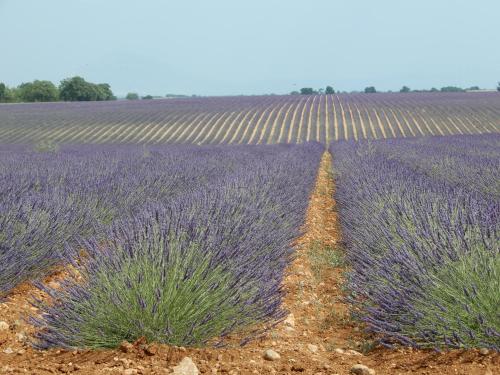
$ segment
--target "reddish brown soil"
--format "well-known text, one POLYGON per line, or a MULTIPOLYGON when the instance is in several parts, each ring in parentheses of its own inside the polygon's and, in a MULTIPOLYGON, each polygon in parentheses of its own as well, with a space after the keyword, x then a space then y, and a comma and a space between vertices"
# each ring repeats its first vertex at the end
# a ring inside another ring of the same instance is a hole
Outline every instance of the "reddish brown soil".
MULTIPOLYGON (((30 325, 21 320, 25 317, 38 312, 28 304, 29 295, 36 294, 40 299, 45 297, 29 285, 22 285, 14 291, 6 302, 0 304, 0 320, 9 323, 11 329, 0 332, 0 374, 22 373, 27 374, 169 374, 182 358, 190 356, 202 373, 211 374, 347 374, 354 364, 361 363, 375 370, 377 374, 440 374, 487 375, 500 374, 500 359, 497 353, 481 354, 477 351, 457 351, 438 353, 431 351, 418 351, 405 348, 394 350, 376 348, 365 355, 350 350, 360 348, 371 343, 349 319, 347 307, 342 301, 341 283, 343 269, 328 267, 314 260, 327 245, 335 248, 339 240, 335 203, 332 198, 334 187, 330 173, 331 159, 329 154, 324 154, 315 189, 312 195, 305 228, 305 234, 296 242, 297 255, 283 283, 287 293, 284 304, 291 315, 262 338, 243 347, 230 347, 223 349, 189 349, 138 342, 128 348, 98 351, 65 351, 61 350, 39 351, 33 350, 20 334, 24 332, 27 336, 34 331, 30 325), (273 349, 282 357, 275 361, 263 360, 263 352, 267 349, 273 349)), ((50 283, 57 283, 59 275, 46 281, 50 283)))

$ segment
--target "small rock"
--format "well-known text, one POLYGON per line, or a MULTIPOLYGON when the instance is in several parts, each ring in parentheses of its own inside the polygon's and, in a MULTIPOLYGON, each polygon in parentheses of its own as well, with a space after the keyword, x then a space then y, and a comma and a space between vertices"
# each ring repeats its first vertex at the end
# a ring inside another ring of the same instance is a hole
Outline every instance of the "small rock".
POLYGON ((27 351, 24 349, 19 349, 17 352, 18 355, 22 355, 27 351))
POLYGON ((479 351, 479 353, 483 355, 487 355, 489 354, 489 350, 486 348, 481 348, 479 351))
POLYGON ((334 353, 335 352, 339 354, 345 354, 345 353, 344 349, 339 348, 335 348, 337 349, 334 349, 334 353))
POLYGON ((279 354, 280 353, 278 353, 271 349, 269 349, 264 352, 264 359, 266 360, 273 361, 278 360, 281 358, 279 354))
POLYGON ((318 349, 318 346, 312 344, 308 344, 307 346, 308 350, 312 353, 317 353, 318 349))
POLYGON ((350 355, 359 356, 363 356, 363 354, 357 351, 351 349, 347 351, 346 354, 350 355))
POLYGON ((19 332, 21 333, 17 333, 16 336, 17 341, 22 342, 26 341, 27 338, 25 334, 23 333, 25 332, 19 332))
POLYGON ((0 331, 10 330, 9 329, 10 327, 8 323, 4 321, 0 321, 0 331))
POLYGON ((198 375, 199 371, 195 364, 190 357, 184 357, 182 361, 176 366, 173 369, 173 374, 180 375, 198 375))
POLYGON ((144 352, 149 356, 153 356, 157 354, 159 349, 159 348, 157 345, 153 344, 151 345, 149 345, 144 348, 144 352))
POLYGON ((138 370, 136 369, 126 369, 121 373, 124 375, 136 375, 138 374, 138 370))
POLYGON ((287 318, 284 320, 284 324, 290 327, 295 327, 295 319, 293 314, 289 314, 287 318))
POLYGON ((350 369, 350 373, 352 374, 359 375, 374 375, 376 371, 364 365, 360 364, 356 364, 350 369))
POLYGON ((13 349, 9 347, 5 349, 2 351, 6 354, 11 354, 15 351, 11 350, 13 349))
POLYGON ((127 353, 132 351, 134 347, 133 344, 130 343, 126 341, 122 341, 122 342, 119 347, 119 348, 122 352, 127 353))
POLYGON ((287 325, 284 329, 286 333, 292 333, 296 330, 292 327, 288 326, 287 325))

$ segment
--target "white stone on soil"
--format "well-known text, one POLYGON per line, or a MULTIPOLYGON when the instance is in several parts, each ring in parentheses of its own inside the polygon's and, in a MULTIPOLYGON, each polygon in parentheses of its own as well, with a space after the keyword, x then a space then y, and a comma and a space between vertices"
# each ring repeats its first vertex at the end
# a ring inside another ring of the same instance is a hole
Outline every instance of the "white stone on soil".
POLYGON ((180 375, 198 375, 199 371, 197 367, 190 357, 185 357, 178 365, 173 368, 173 374, 180 375))
POLYGON ((4 350, 2 351, 6 354, 11 354, 15 352, 12 350, 13 349, 9 347, 4 350))
POLYGON ((350 373, 356 375, 375 375, 375 370, 372 369, 364 365, 360 364, 356 364, 350 369, 350 373))
POLYGON ((318 349, 318 346, 312 344, 308 344, 307 346, 308 350, 312 353, 317 353, 318 349))
POLYGON ((27 338, 24 332, 18 332, 20 333, 16 333, 16 337, 17 341, 22 342, 23 342, 27 340, 27 338))
POLYGON ((264 359, 271 361, 279 360, 281 358, 279 354, 280 353, 278 353, 271 349, 269 349, 264 352, 264 359))
POLYGON ((10 327, 8 323, 4 321, 0 321, 0 331, 8 330, 10 327))
POLYGON ((289 314, 287 318, 284 320, 284 324, 290 327, 295 327, 295 319, 293 314, 289 314))

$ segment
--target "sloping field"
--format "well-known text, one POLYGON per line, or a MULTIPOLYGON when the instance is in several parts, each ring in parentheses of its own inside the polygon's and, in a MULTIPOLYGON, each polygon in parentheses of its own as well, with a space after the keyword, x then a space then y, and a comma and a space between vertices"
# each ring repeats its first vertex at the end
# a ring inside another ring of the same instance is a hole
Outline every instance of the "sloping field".
POLYGON ((375 139, 429 135, 470 134, 498 132, 500 128, 500 93, 412 93, 408 94, 358 94, 291 96, 256 96, 173 99, 142 101, 16 104, 0 105, 0 143, 30 143, 46 140, 63 143, 136 143, 251 144, 296 143, 307 141, 327 142, 338 140, 375 139))

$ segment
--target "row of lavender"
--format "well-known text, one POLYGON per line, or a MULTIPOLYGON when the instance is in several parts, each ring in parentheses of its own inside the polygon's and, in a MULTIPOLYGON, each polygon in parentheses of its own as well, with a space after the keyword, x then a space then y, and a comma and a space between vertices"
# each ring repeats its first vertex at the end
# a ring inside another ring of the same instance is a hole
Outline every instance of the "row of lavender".
POLYGON ((299 143, 309 141, 316 141, 328 144, 330 140, 345 140, 374 139, 431 135, 470 134, 498 132, 500 128, 500 93, 406 93, 376 94, 298 95, 221 97, 135 101, 13 104, 0 105, 0 143, 30 144, 46 141, 62 144, 72 143, 155 144, 256 144, 299 143))
POLYGON ((418 347, 484 347, 500 349, 500 187, 500 135, 464 136, 351 143, 347 142, 332 144, 336 182, 336 194, 347 251, 352 269, 348 274, 347 283, 354 312, 379 339, 383 344, 390 345, 397 343, 418 347))
POLYGON ((34 344, 39 347, 114 347, 124 340, 133 341, 139 337, 179 345, 199 345, 221 339, 232 332, 243 330, 246 339, 256 333, 246 329, 258 323, 271 323, 282 316, 280 287, 284 270, 291 256, 291 242, 299 233, 323 148, 318 144, 307 144, 300 146, 277 146, 203 147, 181 146, 144 148, 132 146, 101 147, 89 146, 66 147, 56 153, 38 153, 5 145, 0 152, 0 294, 4 295, 21 282, 47 275, 59 264, 72 264, 65 270, 70 274, 56 290, 37 284, 55 298, 49 303, 37 302, 43 314, 32 322, 40 327, 34 344))

